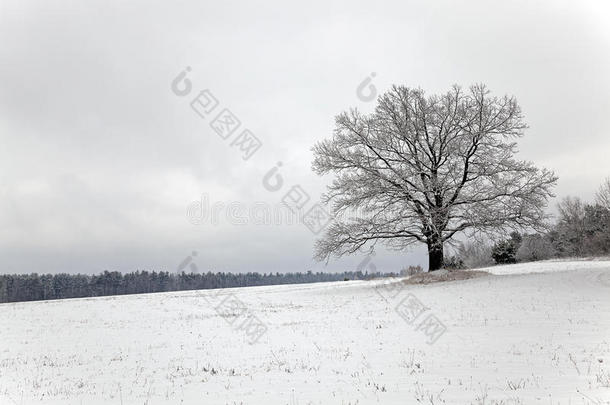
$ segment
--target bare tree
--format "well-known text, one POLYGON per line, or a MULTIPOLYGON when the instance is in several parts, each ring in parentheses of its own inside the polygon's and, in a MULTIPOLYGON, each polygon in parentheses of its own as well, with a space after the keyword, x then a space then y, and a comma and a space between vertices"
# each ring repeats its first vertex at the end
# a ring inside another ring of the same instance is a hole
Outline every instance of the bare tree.
POLYGON ((516 253, 516 257, 518 261, 525 262, 536 261, 550 259, 556 253, 550 241, 546 235, 538 234, 532 234, 530 235, 525 235, 521 244, 516 253))
POLYGON ((484 267, 493 265, 494 261, 492 257, 492 246, 482 241, 475 239, 473 239, 468 241, 459 243, 456 254, 457 258, 463 263, 466 268, 471 269, 484 267))
POLYGON ((337 115, 334 136, 314 145, 313 170, 320 175, 332 173, 336 175, 324 198, 331 206, 336 219, 316 245, 316 258, 323 260, 355 252, 366 246, 381 242, 392 248, 402 249, 414 243, 425 243, 428 249, 430 271, 443 266, 443 244, 460 232, 498 232, 511 228, 539 228, 546 218, 544 210, 557 179, 553 172, 537 168, 530 162, 516 160, 514 156, 517 150, 515 140, 525 129, 520 108, 514 97, 492 98, 484 85, 475 85, 466 92, 456 85, 444 95, 425 96, 422 90, 396 86, 378 99, 378 105, 372 114, 364 115, 354 110, 337 115), (357 211, 365 215, 349 218, 349 212, 357 211))
POLYGON ((608 176, 602 184, 596 194, 596 203, 600 205, 609 210, 610 210, 610 178, 608 176))

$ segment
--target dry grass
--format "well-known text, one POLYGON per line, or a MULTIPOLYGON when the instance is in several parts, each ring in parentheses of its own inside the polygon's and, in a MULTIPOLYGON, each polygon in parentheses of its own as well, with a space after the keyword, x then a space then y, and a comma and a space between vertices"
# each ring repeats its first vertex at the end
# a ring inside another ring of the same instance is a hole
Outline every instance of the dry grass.
POLYGON ((422 273, 416 274, 404 280, 404 283, 409 284, 426 284, 469 279, 482 277, 492 275, 486 271, 470 270, 460 270, 452 271, 440 270, 429 273, 422 273))

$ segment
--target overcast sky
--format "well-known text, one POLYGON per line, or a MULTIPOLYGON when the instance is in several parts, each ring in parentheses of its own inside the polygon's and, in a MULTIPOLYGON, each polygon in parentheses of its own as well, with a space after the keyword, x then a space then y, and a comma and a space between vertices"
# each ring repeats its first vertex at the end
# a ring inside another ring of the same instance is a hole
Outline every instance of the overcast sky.
MULTIPOLYGON (((196 225, 186 217, 187 206, 205 196, 210 203, 240 201, 242 211, 257 203, 277 204, 289 187, 298 184, 316 201, 330 178, 318 178, 310 171, 312 144, 332 135, 334 116, 351 106, 369 112, 375 103, 357 98, 356 87, 374 72, 371 84, 381 93, 393 84, 421 87, 430 93, 446 91, 452 84, 486 83, 495 95, 512 94, 518 98, 530 127, 520 144, 520 156, 559 174, 557 196, 578 195, 589 200, 604 177, 610 176, 610 8, 605 1, 475 1, 471 2, 437 1, 356 2, 352 1, 263 2, 209 1, 158 2, 144 1, 0 1, 0 272, 97 272, 105 270, 174 270, 193 250, 199 253, 193 260, 201 271, 257 271, 352 270, 364 256, 329 262, 327 267, 312 260, 312 247, 316 236, 301 224, 284 225, 230 224, 222 213, 215 223, 205 218, 196 225), (188 104, 203 89, 209 89, 223 108, 228 108, 263 144, 247 162, 239 150, 210 129, 211 117, 200 118, 188 104), (189 65, 192 92, 183 98, 170 90, 173 79, 189 65), (262 186, 263 176, 280 160, 283 189, 273 192, 262 186)), ((373 261, 379 270, 395 271, 408 264, 426 263, 425 254, 417 249, 410 252, 378 252, 373 261)))

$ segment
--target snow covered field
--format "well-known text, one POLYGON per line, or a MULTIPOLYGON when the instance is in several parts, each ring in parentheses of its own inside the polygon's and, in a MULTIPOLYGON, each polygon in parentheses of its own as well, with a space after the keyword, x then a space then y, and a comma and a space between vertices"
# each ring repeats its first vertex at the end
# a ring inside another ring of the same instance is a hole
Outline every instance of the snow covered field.
POLYGON ((549 262, 491 268, 496 275, 467 280, 425 285, 386 284, 382 281, 359 281, 234 289, 184 292, 0 305, 0 404, 8 404, 334 404, 610 404, 610 262, 549 262), (267 328, 256 342, 251 320, 259 320, 267 328), (431 329, 421 325, 429 318, 443 322, 431 329), (229 303, 244 303, 248 312, 238 317, 240 308, 229 303), (415 317, 417 305, 426 305, 419 317, 415 317))

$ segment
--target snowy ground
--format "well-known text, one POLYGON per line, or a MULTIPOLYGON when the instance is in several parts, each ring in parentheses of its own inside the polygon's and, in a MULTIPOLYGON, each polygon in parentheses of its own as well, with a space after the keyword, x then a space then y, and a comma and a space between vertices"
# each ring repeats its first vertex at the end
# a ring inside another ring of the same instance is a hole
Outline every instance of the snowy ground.
POLYGON ((220 290, 218 297, 209 291, 171 293, 0 305, 0 404, 285 404, 292 405, 319 404, 610 404, 610 262, 592 262, 549 262, 491 268, 496 275, 467 280, 425 285, 384 284, 380 281, 360 281, 220 290), (260 320, 268 330, 251 345, 256 336, 253 320, 260 320), (240 316, 240 305, 229 307, 228 303, 244 303, 248 311, 240 316), (414 321, 420 304, 427 306, 414 321), (430 328, 430 320, 443 322, 430 328))

